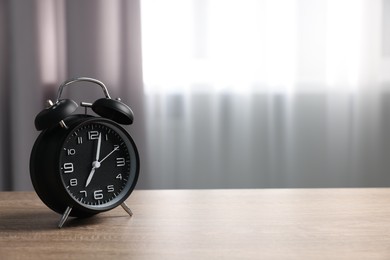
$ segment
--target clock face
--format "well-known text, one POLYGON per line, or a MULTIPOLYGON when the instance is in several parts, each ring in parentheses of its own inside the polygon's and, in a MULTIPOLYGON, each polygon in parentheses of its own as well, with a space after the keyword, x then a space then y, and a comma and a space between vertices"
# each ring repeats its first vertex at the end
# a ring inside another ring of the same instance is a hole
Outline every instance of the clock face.
POLYGON ((61 150, 59 163, 61 179, 64 186, 69 194, 75 202, 84 207, 97 210, 102 209, 107 209, 115 206, 122 202, 131 192, 134 187, 138 176, 138 156, 134 145, 126 131, 122 128, 105 120, 92 120, 75 127, 66 138, 61 150))

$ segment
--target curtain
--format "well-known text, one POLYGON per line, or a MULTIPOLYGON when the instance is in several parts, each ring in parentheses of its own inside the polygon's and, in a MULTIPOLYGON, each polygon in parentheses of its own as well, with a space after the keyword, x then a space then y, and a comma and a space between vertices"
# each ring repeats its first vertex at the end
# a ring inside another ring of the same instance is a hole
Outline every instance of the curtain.
POLYGON ((142 0, 141 7, 143 58, 143 70, 146 97, 147 145, 151 162, 148 183, 151 187, 216 188, 327 187, 389 186, 390 127, 389 92, 390 1, 308 0, 291 1, 275 0, 232 0, 166 1, 142 0))
MULTIPOLYGON (((28 166, 31 148, 38 134, 33 123, 37 113, 42 110, 46 99, 54 99, 59 85, 68 78, 83 76, 98 78, 108 86, 111 96, 120 98, 135 111, 135 123, 127 128, 134 138, 141 153, 141 174, 137 188, 249 188, 390 186, 390 147, 390 72, 390 0, 299 0, 295 1, 273 0, 166 0, 114 1, 38 0, 0 0, 0 164, 0 190, 32 190, 28 166)), ((73 86, 65 90, 63 95, 77 101, 92 101, 101 96, 100 90, 85 86, 73 86)))
MULTIPOLYGON (((135 115, 134 125, 127 128, 136 141, 141 154, 141 158, 145 158, 144 139, 143 93, 142 80, 140 25, 140 11, 139 1, 128 1, 116 0, 112 1, 38 0, 29 1, 13 0, 0 0, 0 85, 1 91, 0 102, 1 106, 0 151, 0 190, 32 190, 29 174, 29 158, 32 146, 39 133, 35 130, 34 121, 36 114, 44 108, 45 100, 56 98, 57 89, 62 82, 70 78, 83 76, 97 78, 106 84, 112 97, 119 97, 132 108, 135 115)), ((92 102, 103 95, 100 89, 77 85, 64 90, 63 97, 74 99, 78 103, 82 101, 92 102)), ((141 177, 140 182, 141 187, 143 182, 141 177)))

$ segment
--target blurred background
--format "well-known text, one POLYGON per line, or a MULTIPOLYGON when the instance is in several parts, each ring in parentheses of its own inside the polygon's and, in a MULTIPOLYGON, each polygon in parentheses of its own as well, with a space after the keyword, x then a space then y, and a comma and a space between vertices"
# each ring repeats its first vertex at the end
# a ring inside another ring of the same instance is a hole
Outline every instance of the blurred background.
MULTIPOLYGON (((34 117, 42 110, 46 99, 55 99, 59 85, 67 79, 80 76, 92 77, 104 81, 113 97, 119 97, 132 108, 135 114, 135 123, 127 128, 139 147, 142 165, 138 189, 185 188, 276 188, 299 187, 357 187, 390 186, 390 0, 113 0, 109 1, 99 0, 0 0, 0 190, 32 190, 29 174, 29 158, 32 146, 39 133, 34 126, 34 117)), ((78 85, 65 89, 63 96, 74 100, 92 102, 102 96, 101 89, 78 85)))

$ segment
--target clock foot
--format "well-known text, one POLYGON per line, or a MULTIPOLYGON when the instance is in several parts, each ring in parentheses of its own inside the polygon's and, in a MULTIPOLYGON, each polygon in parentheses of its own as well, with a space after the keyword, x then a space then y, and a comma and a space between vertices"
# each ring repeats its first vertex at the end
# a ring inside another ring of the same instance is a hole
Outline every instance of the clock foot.
POLYGON ((133 214, 131 210, 125 202, 124 201, 121 205, 124 210, 128 213, 131 218, 133 214))
POLYGON ((58 228, 62 228, 63 225, 69 216, 70 212, 71 214, 72 208, 73 207, 67 207, 67 208, 64 213, 61 219, 60 220, 59 225, 58 223, 58 228))

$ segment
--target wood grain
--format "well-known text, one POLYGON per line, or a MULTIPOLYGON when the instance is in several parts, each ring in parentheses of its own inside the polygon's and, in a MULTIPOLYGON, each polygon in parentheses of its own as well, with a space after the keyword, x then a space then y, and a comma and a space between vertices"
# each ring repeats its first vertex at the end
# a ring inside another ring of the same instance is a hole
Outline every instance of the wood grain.
POLYGON ((0 192, 0 259, 211 259, 390 259, 390 189, 266 189, 264 190, 163 190, 135 191, 127 202, 135 215, 131 218, 119 207, 111 211, 86 219, 73 219, 67 222, 62 230, 56 228, 60 216, 46 208, 33 192, 0 192))

